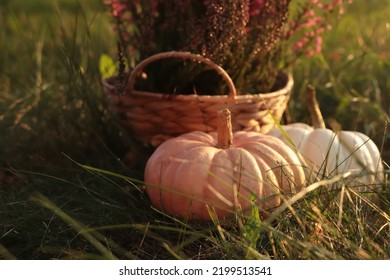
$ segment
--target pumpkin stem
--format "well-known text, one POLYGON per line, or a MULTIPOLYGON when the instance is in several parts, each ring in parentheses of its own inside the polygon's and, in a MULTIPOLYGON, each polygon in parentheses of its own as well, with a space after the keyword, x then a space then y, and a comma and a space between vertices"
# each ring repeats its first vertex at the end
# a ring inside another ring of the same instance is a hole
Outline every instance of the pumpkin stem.
POLYGON ((232 128, 231 117, 231 113, 228 109, 224 109, 217 112, 218 116, 218 121, 217 136, 218 134, 217 141, 217 147, 222 149, 226 149, 232 146, 233 138, 232 128))
POLYGON ((312 124, 314 128, 326 128, 323 118, 316 96, 316 92, 314 86, 310 85, 308 85, 306 93, 306 100, 308 107, 312 120, 312 124))

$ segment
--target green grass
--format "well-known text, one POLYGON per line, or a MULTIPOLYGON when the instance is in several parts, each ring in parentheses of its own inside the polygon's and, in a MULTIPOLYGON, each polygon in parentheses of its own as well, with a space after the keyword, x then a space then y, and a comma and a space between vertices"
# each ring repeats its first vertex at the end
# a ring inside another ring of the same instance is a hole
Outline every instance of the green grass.
MULTIPOLYGON (((173 259, 243 259, 248 258, 293 259, 390 259, 389 184, 378 195, 380 200, 375 204, 349 186, 347 179, 333 177, 342 188, 333 191, 331 181, 309 182, 313 189, 291 205, 285 204, 277 214, 264 221, 255 215, 247 219, 240 218, 212 223, 191 223, 168 216, 152 207, 142 185, 144 163, 151 151, 139 144, 118 124, 114 114, 107 108, 100 83, 99 62, 101 54, 116 55, 116 46, 108 15, 99 0, 88 1, 89 6, 74 0, 50 1, 1 1, 0 60, 0 258, 35 259, 63 258, 68 259, 173 259), (128 150, 134 151, 136 160, 125 164, 124 159, 128 150)), ((305 87, 309 83, 315 85, 327 125, 339 124, 345 129, 359 130, 372 137, 383 150, 383 156, 389 163, 390 133, 386 128, 390 113, 390 84, 388 76, 390 69, 390 23, 387 16, 390 12, 390 1, 371 1, 355 0, 348 13, 327 37, 322 55, 313 58, 299 60, 293 68, 295 83, 294 95, 289 106, 289 113, 294 121, 309 121, 309 115, 304 104, 305 87)))

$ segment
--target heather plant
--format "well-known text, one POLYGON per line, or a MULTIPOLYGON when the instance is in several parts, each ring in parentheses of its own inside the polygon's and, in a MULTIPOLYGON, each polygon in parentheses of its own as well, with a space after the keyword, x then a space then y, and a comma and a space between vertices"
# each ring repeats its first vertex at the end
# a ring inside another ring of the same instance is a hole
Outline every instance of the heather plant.
MULTIPOLYGON (((256 0, 215 0, 193 1, 189 0, 175 1, 141 0, 104 0, 105 4, 110 7, 118 37, 131 68, 139 61, 156 53, 175 50, 200 54, 220 65, 229 73, 240 93, 251 93, 268 92, 274 88, 275 80, 279 72, 286 69, 298 58, 303 55, 312 56, 320 52, 323 41, 322 37, 325 32, 331 29, 331 15, 342 15, 345 6, 351 0, 280 0, 276 1, 256 0)), ((192 94, 195 88, 208 92, 221 92, 223 82, 210 77, 210 73, 202 76, 203 70, 194 65, 177 67, 177 63, 157 63, 148 70, 148 79, 143 84, 151 90, 182 92, 186 87, 188 81, 198 80, 197 85, 190 84, 189 90, 192 94), (161 71, 176 79, 169 84, 169 77, 152 80, 161 71), (205 84, 214 86, 211 88, 202 86, 205 84), (180 77, 182 87, 178 87, 180 77)))

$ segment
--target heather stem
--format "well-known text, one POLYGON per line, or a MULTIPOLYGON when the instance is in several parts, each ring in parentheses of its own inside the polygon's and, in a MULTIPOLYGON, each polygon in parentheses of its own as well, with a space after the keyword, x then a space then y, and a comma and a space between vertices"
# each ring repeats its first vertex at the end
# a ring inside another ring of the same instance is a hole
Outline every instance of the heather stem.
POLYGON ((309 85, 306 92, 306 100, 309 111, 311 115, 312 120, 312 124, 314 128, 326 128, 321 111, 320 110, 318 102, 316 98, 316 92, 314 87, 310 85, 309 85))
POLYGON ((231 120, 231 114, 229 110, 228 109, 225 109, 218 111, 218 120, 217 137, 218 135, 217 142, 217 147, 223 149, 227 149, 232 146, 233 142, 233 136, 231 120))

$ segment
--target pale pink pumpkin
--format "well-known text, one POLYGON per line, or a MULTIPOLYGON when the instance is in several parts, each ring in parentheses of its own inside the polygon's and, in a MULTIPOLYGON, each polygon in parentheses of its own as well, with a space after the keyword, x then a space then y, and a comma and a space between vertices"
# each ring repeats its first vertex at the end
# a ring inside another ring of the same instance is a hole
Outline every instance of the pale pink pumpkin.
POLYGON ((218 128, 218 133, 191 132, 168 140, 160 145, 149 159, 146 166, 145 175, 146 189, 153 205, 166 213, 191 219, 210 220, 209 210, 213 211, 219 217, 228 217, 238 210, 244 213, 251 209, 252 200, 260 210, 267 211, 281 204, 281 196, 296 193, 305 182, 305 175, 298 157, 290 148, 277 138, 254 132, 247 132, 241 131, 233 134, 231 130, 230 113, 227 109, 219 112, 220 124, 218 128))

